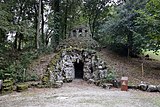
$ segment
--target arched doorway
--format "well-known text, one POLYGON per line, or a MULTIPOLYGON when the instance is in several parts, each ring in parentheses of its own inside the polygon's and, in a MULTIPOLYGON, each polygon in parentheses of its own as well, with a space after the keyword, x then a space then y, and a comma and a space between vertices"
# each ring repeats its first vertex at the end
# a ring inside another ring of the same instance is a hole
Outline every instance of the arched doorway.
POLYGON ((79 79, 83 79, 83 78, 84 70, 83 72, 84 63, 81 61, 77 62, 77 60, 74 64, 75 74, 75 78, 79 79))

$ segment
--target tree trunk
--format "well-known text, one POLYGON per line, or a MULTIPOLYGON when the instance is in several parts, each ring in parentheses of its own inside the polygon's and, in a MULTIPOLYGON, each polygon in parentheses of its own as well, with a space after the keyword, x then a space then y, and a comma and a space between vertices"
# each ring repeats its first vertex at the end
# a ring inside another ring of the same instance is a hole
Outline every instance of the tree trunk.
POLYGON ((53 36, 55 37, 52 37, 52 41, 51 41, 53 48, 54 46, 54 41, 55 43, 55 48, 59 43, 59 41, 60 37, 59 39, 60 33, 60 17, 59 19, 60 15, 59 16, 60 12, 59 14, 60 10, 60 0, 54 0, 54 8, 52 7, 53 8, 55 13, 54 12, 55 16, 54 18, 54 22, 55 26, 54 24, 55 28, 55 34, 53 36))
POLYGON ((17 45, 18 37, 18 32, 16 32, 14 43, 14 49, 17 49, 17 45))
POLYGON ((67 1, 65 9, 65 22, 64 20, 65 25, 64 32, 64 39, 66 39, 67 29, 67 22, 68 10, 68 0, 67 1))
POLYGON ((37 16, 38 16, 37 5, 35 2, 34 7, 35 14, 34 16, 35 24, 34 22, 35 26, 34 26, 36 30, 35 35, 34 41, 33 42, 35 46, 36 49, 37 47, 37 30, 38 26, 37 28, 38 21, 37 16))
POLYGON ((44 22, 45 24, 44 19, 44 5, 42 1, 42 0, 41 1, 41 14, 42 20, 41 18, 42 22, 41 24, 42 30, 41 28, 42 32, 42 38, 41 36, 42 40, 42 44, 45 45, 45 39, 44 35, 45 37, 44 32, 44 22))
POLYGON ((35 48, 39 49, 40 47, 40 27, 41 13, 41 0, 39 0, 39 6, 38 17, 37 30, 36 41, 36 45, 37 47, 35 48))
POLYGON ((18 47, 18 51, 22 50, 21 49, 22 44, 23 34, 21 32, 19 35, 18 47))
POLYGON ((134 54, 133 51, 133 32, 129 31, 128 35, 127 36, 128 49, 128 57, 134 54))

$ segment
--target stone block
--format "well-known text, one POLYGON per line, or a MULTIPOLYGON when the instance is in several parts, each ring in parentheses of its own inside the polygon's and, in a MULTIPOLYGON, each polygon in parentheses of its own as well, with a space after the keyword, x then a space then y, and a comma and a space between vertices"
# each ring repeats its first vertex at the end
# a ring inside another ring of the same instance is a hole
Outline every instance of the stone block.
POLYGON ((157 88, 157 86, 153 85, 148 85, 147 91, 150 92, 154 92, 158 91, 157 88))
POLYGON ((95 83, 95 80, 94 79, 90 79, 86 82, 89 84, 91 84, 95 83))
POLYGON ((63 83, 63 81, 56 81, 53 85, 52 87, 57 88, 58 88, 62 87, 63 83))
POLYGON ((17 86, 17 87, 16 91, 19 92, 25 91, 28 90, 28 84, 22 83, 20 84, 15 85, 17 86))
POLYGON ((5 94, 9 93, 13 91, 13 81, 11 79, 7 79, 3 81, 2 88, 2 93, 5 94))
POLYGON ((101 84, 102 88, 109 89, 114 86, 112 85, 114 84, 107 83, 103 83, 101 84))
POLYGON ((139 89, 143 91, 146 91, 148 87, 148 84, 144 83, 142 83, 139 85, 139 89))

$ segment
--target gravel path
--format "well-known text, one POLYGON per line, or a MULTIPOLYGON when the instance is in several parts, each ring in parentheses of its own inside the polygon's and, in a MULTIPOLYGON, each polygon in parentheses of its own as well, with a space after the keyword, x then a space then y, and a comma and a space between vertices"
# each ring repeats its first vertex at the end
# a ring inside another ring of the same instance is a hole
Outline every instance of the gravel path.
POLYGON ((87 84, 87 83, 81 80, 75 80, 71 83, 65 83, 62 88, 55 89, 51 88, 41 89, 33 88, 28 91, 20 93, 16 93, 16 92, 9 95, 0 96, 0 107, 160 107, 160 93, 149 93, 140 91, 130 90, 126 92, 119 91, 121 90, 119 89, 103 89, 99 87, 95 86, 91 84, 87 84))

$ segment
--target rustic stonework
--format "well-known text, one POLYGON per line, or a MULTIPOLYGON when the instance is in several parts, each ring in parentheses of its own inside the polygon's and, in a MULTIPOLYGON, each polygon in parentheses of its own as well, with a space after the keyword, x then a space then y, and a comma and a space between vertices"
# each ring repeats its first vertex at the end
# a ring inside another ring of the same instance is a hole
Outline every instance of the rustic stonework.
POLYGON ((77 63, 75 64, 83 63, 83 71, 79 71, 79 72, 83 72, 83 77, 81 78, 87 81, 93 79, 91 80, 97 81, 103 79, 105 79, 107 76, 108 69, 105 62, 100 59, 96 53, 96 51, 92 50, 83 49, 75 48, 67 48, 62 50, 58 53, 55 56, 52 60, 48 67, 47 71, 49 74, 49 80, 51 83, 55 83, 61 81, 66 82, 70 82, 77 77, 75 75, 76 72, 74 64, 77 63))

